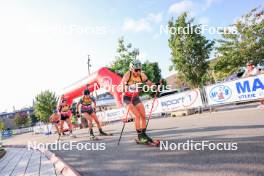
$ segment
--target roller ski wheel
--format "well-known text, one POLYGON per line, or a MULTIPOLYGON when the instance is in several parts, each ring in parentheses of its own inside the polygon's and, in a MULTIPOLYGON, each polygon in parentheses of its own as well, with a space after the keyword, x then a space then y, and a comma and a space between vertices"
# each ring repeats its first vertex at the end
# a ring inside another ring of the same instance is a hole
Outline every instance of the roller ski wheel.
POLYGON ((159 147, 160 145, 160 140, 153 140, 153 142, 149 141, 140 141, 139 139, 135 139, 135 140, 137 144, 145 145, 153 147, 159 147))
POLYGON ((77 136, 72 134, 69 134, 69 138, 77 138, 77 136))
POLYGON ((111 136, 114 135, 110 133, 106 133, 101 129, 99 129, 99 135, 102 136, 111 136))
POLYGON ((93 141, 98 141, 100 139, 95 136, 90 136, 90 140, 93 141))

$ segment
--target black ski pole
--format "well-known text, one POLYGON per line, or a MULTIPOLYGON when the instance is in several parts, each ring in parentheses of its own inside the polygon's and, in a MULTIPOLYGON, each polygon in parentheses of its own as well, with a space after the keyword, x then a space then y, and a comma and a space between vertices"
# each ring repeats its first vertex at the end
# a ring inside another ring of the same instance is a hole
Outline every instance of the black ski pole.
MULTIPOLYGON (((124 121, 123 125, 120 135, 118 142, 117 146, 118 145, 119 146, 122 136, 125 126, 127 119, 128 113, 129 115, 129 109, 130 109, 129 107, 126 114, 125 123, 124 121)), ((130 103, 131 105, 134 95, 134 93, 133 93, 131 98, 130 103)))

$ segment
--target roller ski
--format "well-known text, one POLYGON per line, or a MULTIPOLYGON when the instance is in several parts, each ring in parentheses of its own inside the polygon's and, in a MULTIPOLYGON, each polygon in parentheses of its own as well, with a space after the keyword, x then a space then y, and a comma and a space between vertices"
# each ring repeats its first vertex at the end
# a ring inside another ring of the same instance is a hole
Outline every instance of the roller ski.
POLYGON ((102 136, 113 136, 113 134, 111 133, 106 133, 103 131, 101 130, 103 129, 99 129, 99 135, 102 136))
POLYGON ((145 129, 144 129, 138 133, 138 139, 135 139, 136 143, 139 144, 151 146, 155 147, 159 147, 160 143, 160 141, 158 140, 154 140, 148 136, 145 132, 145 129))
POLYGON ((146 145, 154 147, 159 147, 160 145, 160 141, 158 140, 151 140, 153 141, 144 140, 140 139, 142 140, 136 139, 135 140, 137 144, 146 145))
POLYGON ((57 140, 58 141, 62 140, 63 137, 65 140, 65 137, 70 138, 77 138, 77 136, 72 134, 73 133, 65 134, 64 131, 61 135, 60 133, 57 140))
POLYGON ((77 136, 71 133, 69 135, 70 138, 77 138, 77 136))
POLYGON ((72 131, 68 129, 66 129, 65 131, 64 129, 63 136, 68 136, 70 138, 77 138, 77 136, 73 134, 72 135, 72 131), (65 134, 65 132, 70 132, 67 134, 65 134))

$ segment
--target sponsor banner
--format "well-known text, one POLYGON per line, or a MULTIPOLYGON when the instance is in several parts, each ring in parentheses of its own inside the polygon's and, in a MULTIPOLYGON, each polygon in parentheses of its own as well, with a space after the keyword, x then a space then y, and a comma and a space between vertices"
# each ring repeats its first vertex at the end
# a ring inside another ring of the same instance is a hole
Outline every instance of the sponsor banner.
POLYGON ((151 108, 152 108, 152 114, 159 113, 163 112, 162 111, 160 104, 160 101, 158 97, 153 103, 153 99, 145 101, 144 103, 145 111, 147 115, 150 114, 151 108), (153 108, 151 107, 153 106, 153 108))
MULTIPOLYGON (((153 99, 144 102, 144 105, 147 116, 150 112, 153 105, 152 114, 171 111, 175 111, 177 110, 194 108, 203 106, 200 91, 197 89, 193 90, 192 90, 167 96, 166 97, 158 98, 153 103, 153 99)), ((105 122, 115 121, 124 119, 126 115, 127 111, 125 108, 117 108, 119 109, 114 109, 103 112, 98 112, 97 115, 100 121, 105 122)), ((130 113, 128 118, 131 118, 130 113)))
POLYGON ((124 118, 125 118, 126 113, 126 109, 124 108, 117 108, 119 109, 114 109, 106 111, 105 110, 105 114, 104 121, 115 121, 120 120, 124 118))
POLYGON ((4 138, 11 137, 13 135, 11 130, 5 130, 0 132, 0 136, 6 137, 4 138))
POLYGON ((243 101, 248 101, 260 99, 264 98, 264 74, 263 74, 255 76, 236 80, 219 84, 208 86, 206 88, 206 93, 209 105, 213 105, 229 103, 243 101))
POLYGON ((98 118, 99 121, 103 122, 107 121, 105 119, 106 117, 104 111, 100 111, 102 112, 96 112, 96 114, 98 118))
POLYGON ((200 92, 199 89, 196 89, 172 95, 165 97, 159 98, 159 104, 161 111, 174 111, 183 109, 187 109, 199 107, 202 107, 203 105, 200 92))

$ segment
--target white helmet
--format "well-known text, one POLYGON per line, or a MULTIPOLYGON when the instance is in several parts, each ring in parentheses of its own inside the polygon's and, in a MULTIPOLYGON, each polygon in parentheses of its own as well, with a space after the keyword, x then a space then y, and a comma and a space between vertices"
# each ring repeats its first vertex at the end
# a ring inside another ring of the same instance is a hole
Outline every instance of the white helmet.
POLYGON ((132 61, 129 66, 131 71, 135 70, 136 69, 142 69, 142 65, 140 61, 141 60, 136 59, 132 61))

